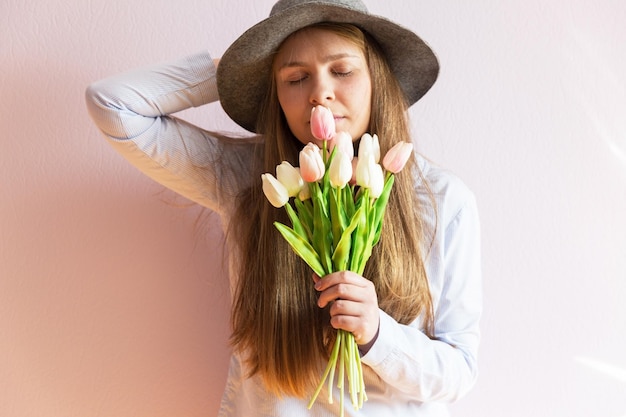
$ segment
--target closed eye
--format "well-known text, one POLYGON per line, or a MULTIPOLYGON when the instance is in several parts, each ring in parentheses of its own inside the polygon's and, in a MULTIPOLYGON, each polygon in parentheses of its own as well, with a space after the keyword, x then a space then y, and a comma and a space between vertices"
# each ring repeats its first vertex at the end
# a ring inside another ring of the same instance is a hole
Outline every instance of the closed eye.
POLYGON ((307 76, 303 76, 295 79, 289 79, 288 78, 287 83, 291 85, 296 85, 301 83, 307 79, 308 78, 307 76))
POLYGON ((351 71, 333 71, 333 74, 340 77, 347 77, 351 75, 352 75, 353 72, 351 71))

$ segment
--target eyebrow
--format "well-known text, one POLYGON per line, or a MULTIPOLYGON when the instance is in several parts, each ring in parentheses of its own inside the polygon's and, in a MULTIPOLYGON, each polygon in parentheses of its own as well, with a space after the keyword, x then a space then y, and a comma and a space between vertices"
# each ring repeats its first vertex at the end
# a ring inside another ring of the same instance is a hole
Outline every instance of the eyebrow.
MULTIPOLYGON (((329 55, 323 58, 322 63, 326 63, 346 58, 354 58, 358 59, 360 56, 347 53, 339 53, 335 54, 329 55)), ((278 71, 285 68, 298 67, 302 67, 307 65, 304 61, 288 61, 279 66, 278 71)))

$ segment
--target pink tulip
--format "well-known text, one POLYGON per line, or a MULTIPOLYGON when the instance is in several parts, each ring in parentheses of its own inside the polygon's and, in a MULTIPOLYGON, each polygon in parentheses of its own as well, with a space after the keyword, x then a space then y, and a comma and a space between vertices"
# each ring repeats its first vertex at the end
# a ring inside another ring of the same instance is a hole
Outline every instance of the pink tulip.
POLYGON ((299 155, 300 172, 303 180, 310 183, 315 182, 323 178, 325 171, 325 167, 323 159, 322 160, 321 150, 318 146, 310 142, 302 150, 299 155))
POLYGON ((322 140, 330 140, 335 134, 335 121, 332 112, 327 108, 323 106, 317 106, 312 109, 310 121, 312 135, 317 139, 322 140))
POLYGON ((402 170, 406 164, 413 150, 413 143, 405 142, 398 142, 388 151, 383 160, 383 165, 387 171, 391 172, 396 174, 402 170))

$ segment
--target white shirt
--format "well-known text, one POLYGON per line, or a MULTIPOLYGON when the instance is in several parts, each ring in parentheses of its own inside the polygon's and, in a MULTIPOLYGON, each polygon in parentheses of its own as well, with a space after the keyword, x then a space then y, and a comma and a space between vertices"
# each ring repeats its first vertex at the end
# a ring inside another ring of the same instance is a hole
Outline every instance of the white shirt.
MULTIPOLYGON (((432 341, 423 333, 418 321, 402 326, 381 309, 379 335, 372 347, 363 357, 365 384, 368 400, 360 411, 354 411, 346 398, 345 416, 401 417, 406 416, 448 416, 447 405, 466 394, 474 384, 477 376, 477 352, 479 341, 479 322, 482 306, 479 220, 474 196, 457 177, 420 157, 419 162, 436 202, 436 209, 425 214, 425 226, 434 232, 434 243, 425 260, 435 315, 435 337, 432 341)), ((250 182, 250 158, 259 158, 250 145, 217 139, 209 132, 170 115, 186 108, 200 106, 218 100, 214 65, 208 53, 201 53, 180 60, 131 71, 93 83, 86 91, 87 105, 92 118, 114 148, 144 173, 165 186, 219 214, 224 228, 228 227, 236 192, 250 182)), ((328 405, 323 391, 310 411, 306 407, 309 399, 278 398, 265 392, 258 377, 247 378, 238 357, 234 355, 231 360, 219 417, 252 417, 339 416, 338 390, 334 395, 336 403, 328 405)), ((232 264, 237 257, 231 256, 231 289, 236 278, 232 264)), ((426 193, 418 193, 424 198, 423 207, 431 207, 426 193)), ((234 248, 232 242, 227 242, 230 251, 234 248)))

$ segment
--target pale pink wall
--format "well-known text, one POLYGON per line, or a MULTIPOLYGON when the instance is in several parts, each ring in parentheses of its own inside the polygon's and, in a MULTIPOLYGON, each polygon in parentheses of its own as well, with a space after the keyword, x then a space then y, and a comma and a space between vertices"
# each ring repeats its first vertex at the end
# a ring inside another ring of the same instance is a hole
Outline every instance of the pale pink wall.
MULTIPOLYGON (((109 148, 87 118, 82 93, 89 82, 118 71, 207 49, 219 56, 238 34, 267 14, 274 0, 166 1, 4 0, 0 5, 0 383, 0 417, 165 416, 215 416, 221 394, 228 357, 228 290, 223 274, 218 222, 140 175, 109 148)), ((481 378, 473 393, 453 407, 456 416, 622 416, 626 414, 626 302, 626 80, 626 3, 609 0, 430 2, 408 0, 368 1, 370 8, 420 32, 442 57, 441 81, 411 113, 421 151, 459 173, 477 194, 483 221, 485 289, 484 339, 481 354, 481 378)), ((217 104, 185 114, 196 123, 226 129, 232 128, 217 104)))

